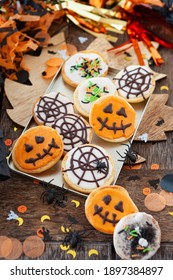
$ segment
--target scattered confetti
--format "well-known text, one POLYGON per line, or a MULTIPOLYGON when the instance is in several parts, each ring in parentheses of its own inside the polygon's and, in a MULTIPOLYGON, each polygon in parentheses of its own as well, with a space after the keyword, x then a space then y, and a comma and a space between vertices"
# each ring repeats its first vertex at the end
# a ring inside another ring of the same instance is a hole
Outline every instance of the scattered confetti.
POLYGON ((67 250, 71 247, 69 246, 71 245, 65 246, 62 244, 60 244, 61 251, 62 250, 67 250))
POLYGON ((60 67, 61 65, 64 61, 63 59, 58 57, 53 57, 55 58, 49 58, 51 59, 47 60, 46 64, 51 67, 60 67))
POLYGON ((68 249, 67 254, 69 254, 73 256, 73 260, 76 256, 76 251, 74 250, 69 250, 68 249))
POLYGON ((41 222, 44 222, 46 220, 50 220, 50 216, 46 215, 43 215, 41 218, 41 222))
POLYGON ((156 124, 156 126, 160 126, 165 123, 164 119, 159 119, 156 124))
POLYGON ((24 205, 19 205, 21 206, 18 206, 17 210, 19 211, 17 212, 24 213, 27 211, 27 207, 24 205))
POLYGON ((19 222, 18 226, 19 226, 23 225, 24 221, 23 222, 23 218, 19 217, 15 219, 19 222))
POLYGON ((88 39, 89 38, 84 37, 80 37, 78 38, 81 44, 85 43, 88 39))
POLYGON ((159 164, 152 164, 151 166, 151 170, 158 170, 160 168, 159 164))
POLYGON ((12 140, 8 138, 9 139, 5 139, 4 142, 4 144, 8 147, 12 145, 12 140))
POLYGON ((163 187, 161 188, 168 192, 173 192, 173 173, 169 173, 171 174, 168 174, 164 176, 163 177, 160 182, 160 186, 163 187))
POLYGON ((137 137, 140 139, 140 140, 145 142, 146 143, 148 139, 148 133, 144 133, 141 135, 137 137))
POLYGON ((143 188, 143 191, 142 191, 145 196, 146 196, 151 193, 151 189, 148 187, 143 188))
POLYGON ((67 233, 71 230, 69 228, 62 226, 61 225, 61 230, 63 233, 67 233))
POLYGON ((40 181, 39 180, 35 180, 32 182, 36 185, 39 185, 40 183, 40 181))
POLYGON ((76 208, 79 207, 80 203, 79 201, 75 200, 71 200, 72 203, 74 203, 76 208))
POLYGON ((18 131, 17 130, 17 127, 14 127, 14 132, 18 131))
POLYGON ((167 212, 172 216, 173 216, 173 212, 167 212))
POLYGON ((169 87, 165 85, 164 85, 160 87, 161 92, 163 90, 167 90, 168 92, 169 88, 169 87))
POLYGON ((37 236, 41 238, 45 237, 44 236, 42 232, 42 228, 39 228, 37 231, 37 236))
POLYGON ((15 220, 20 217, 18 215, 13 212, 15 211, 10 210, 10 213, 8 215, 7 220, 15 220))
POLYGON ((48 66, 42 73, 43 78, 48 79, 49 79, 55 76, 56 72, 58 71, 58 67, 54 67, 48 66))
POLYGON ((159 188, 158 187, 158 185, 160 181, 159 179, 153 179, 155 180, 150 180, 148 181, 150 185, 151 186, 155 189, 159 188))
POLYGON ((64 50, 59 50, 58 52, 64 60, 68 59, 69 57, 66 53, 66 49, 64 50))
POLYGON ((98 255, 98 251, 95 249, 90 249, 88 253, 88 255, 89 257, 94 254, 94 255, 98 255))

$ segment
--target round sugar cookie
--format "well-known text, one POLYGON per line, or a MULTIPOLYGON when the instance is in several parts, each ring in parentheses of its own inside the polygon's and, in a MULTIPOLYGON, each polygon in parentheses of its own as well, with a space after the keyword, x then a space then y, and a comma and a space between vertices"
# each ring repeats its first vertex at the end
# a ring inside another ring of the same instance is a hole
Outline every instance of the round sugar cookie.
POLYGON ((161 236, 161 231, 158 223, 153 216, 144 212, 139 212, 124 216, 117 224, 114 231, 113 238, 113 242, 115 250, 121 259, 128 260, 139 260, 143 259, 144 260, 149 259, 156 253, 160 246, 161 236))
POLYGON ((63 153, 63 142, 61 137, 56 130, 50 127, 44 126, 37 126, 29 129, 24 132, 18 139, 15 143, 14 147, 12 151, 12 158, 13 162, 17 169, 27 173, 40 173, 50 168, 58 162, 61 157, 63 153))
POLYGON ((99 231, 108 234, 113 234, 115 228, 117 224, 125 215, 139 211, 138 209, 130 197, 126 189, 120 186, 114 185, 110 186, 101 187, 98 189, 96 189, 90 193, 86 200, 85 205, 85 214, 87 219, 92 226, 99 231))
POLYGON ((114 163, 110 155, 101 147, 96 145, 90 144, 86 144, 79 147, 74 148, 66 154, 62 161, 62 171, 63 177, 66 182, 71 188, 83 193, 89 193, 95 189, 105 185, 110 184, 114 180, 115 170, 114 163))
POLYGON ((107 96, 103 96, 96 101, 93 105, 90 112, 89 118, 89 122, 97 136, 107 141, 114 142, 121 142, 126 140, 130 138, 133 134, 135 132, 137 120, 136 119, 136 113, 132 106, 124 99, 118 96, 109 95, 107 96))
POLYGON ((89 115, 91 108, 95 101, 99 99, 101 96, 113 94, 115 95, 117 94, 115 85, 114 84, 109 78, 105 77, 93 77, 95 78, 90 78, 80 83, 75 90, 74 95, 74 103, 75 107, 80 114, 86 117, 89 117, 89 115))
POLYGON ((106 58, 99 52, 90 50, 86 50, 84 51, 80 51, 73 55, 68 59, 67 59, 62 68, 62 77, 64 81, 68 84, 73 87, 77 87, 80 83, 86 79, 93 77, 102 77, 107 75, 108 71, 108 66, 106 58))
POLYGON ((80 146, 81 145, 91 143, 92 139, 92 131, 91 127, 87 121, 79 115, 75 114, 66 114, 59 118, 55 121, 52 127, 57 130, 60 135, 61 135, 64 145, 64 151, 65 153, 76 147, 80 146))
POLYGON ((53 91, 40 97, 36 102, 33 107, 33 115, 35 122, 39 125, 53 126, 52 125, 56 119, 61 117, 65 114, 70 113, 74 114, 74 109, 73 104, 69 99, 59 92, 53 92, 53 91))
POLYGON ((147 99, 153 92, 155 88, 155 81, 153 73, 147 66, 131 65, 132 66, 128 66, 124 69, 119 72, 118 73, 113 80, 115 81, 115 84, 119 95, 127 100, 131 103, 136 103, 141 102, 147 99))

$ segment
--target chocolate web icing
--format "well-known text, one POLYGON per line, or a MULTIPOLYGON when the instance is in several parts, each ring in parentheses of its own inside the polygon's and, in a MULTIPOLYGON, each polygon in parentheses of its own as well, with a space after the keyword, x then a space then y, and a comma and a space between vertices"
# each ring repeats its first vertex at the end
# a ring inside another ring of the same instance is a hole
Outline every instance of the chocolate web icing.
POLYGON ((92 127, 86 125, 81 116, 79 116, 72 114, 66 114, 68 115, 63 115, 59 120, 58 118, 52 126, 55 129, 59 130, 59 132, 63 139, 64 145, 64 150, 67 151, 72 150, 70 149, 80 145, 89 143, 88 138, 88 131, 86 131, 92 127))
POLYGON ((141 67, 138 67, 138 68, 128 71, 127 68, 125 68, 121 78, 115 78, 113 79, 118 81, 118 85, 117 90, 121 89, 123 91, 126 93, 126 98, 130 99, 130 95, 137 97, 140 95, 142 95, 143 99, 145 99, 145 97, 143 93, 144 91, 148 91, 151 85, 151 78, 153 74, 145 69, 141 67))
POLYGON ((105 128, 109 130, 111 130, 115 133, 113 134, 116 134, 117 130, 122 130, 123 132, 124 133, 125 133, 125 129, 126 129, 132 125, 131 123, 127 124, 124 125, 122 120, 121 122, 121 124, 118 128, 116 125, 116 122, 114 122, 113 121, 112 126, 107 125, 108 119, 109 118, 105 118, 103 121, 102 118, 98 117, 97 119, 101 125, 100 129, 98 130, 102 131, 105 128))
POLYGON ((37 118, 45 125, 46 124, 50 124, 54 123, 56 119, 60 117, 60 116, 68 113, 68 107, 69 105, 73 105, 73 103, 71 102, 64 103, 58 99, 60 94, 60 92, 54 97, 56 98, 53 98, 47 95, 46 96, 42 96, 37 104, 37 108, 36 113, 37 118), (42 115, 43 113, 43 117, 42 115))
POLYGON ((77 184, 79 185, 82 182, 91 183, 95 183, 96 186, 99 187, 99 181, 100 181, 106 178, 109 172, 109 159, 101 150, 96 147, 95 147, 88 145, 86 150, 86 146, 81 146, 79 147, 72 153, 70 161, 70 168, 63 171, 66 172, 72 172, 72 173, 78 180, 77 184), (103 169, 102 172, 96 173, 99 174, 99 178, 95 178, 95 171, 98 171, 97 166, 97 164, 98 160, 104 162, 105 162, 106 168, 103 169), (98 158, 95 154, 99 152, 100 156, 98 158), (78 151, 79 153, 81 155, 78 155, 78 151), (82 170, 82 175, 81 173, 82 170), (88 175, 89 172, 89 177, 88 175))

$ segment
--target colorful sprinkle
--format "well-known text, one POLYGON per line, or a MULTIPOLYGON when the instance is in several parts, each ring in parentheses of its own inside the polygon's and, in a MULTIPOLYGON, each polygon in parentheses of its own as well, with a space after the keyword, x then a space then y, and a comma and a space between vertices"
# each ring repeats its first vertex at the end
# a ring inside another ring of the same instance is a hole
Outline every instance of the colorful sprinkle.
POLYGON ((160 168, 159 164, 155 164, 157 163, 151 165, 151 170, 158 170, 160 168))
POLYGON ((24 205, 19 205, 21 206, 18 206, 17 210, 19 211, 17 212, 24 213, 27 211, 27 207, 24 205))
POLYGON ((95 249, 90 249, 88 253, 89 258, 91 255, 98 255, 98 251, 95 249))
POLYGON ((7 138, 9 139, 6 139, 4 140, 4 144, 8 147, 12 145, 12 143, 13 143, 11 139, 7 138))
POLYGON ((144 189, 143 187, 143 191, 142 189, 143 194, 147 196, 147 195, 151 193, 151 189, 149 187, 145 187, 144 189))

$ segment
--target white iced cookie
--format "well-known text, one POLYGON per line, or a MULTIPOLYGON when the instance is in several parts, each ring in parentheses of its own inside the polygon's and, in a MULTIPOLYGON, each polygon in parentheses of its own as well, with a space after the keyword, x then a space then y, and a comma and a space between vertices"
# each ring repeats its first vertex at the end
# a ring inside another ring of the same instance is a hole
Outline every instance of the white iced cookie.
POLYGON ((40 97, 36 102, 33 107, 33 115, 34 119, 38 125, 41 125, 52 126, 57 118, 61 117, 65 114, 69 113, 73 114, 74 113, 74 109, 73 104, 68 98, 61 94, 53 91, 40 97))
POLYGON ((108 66, 106 58, 100 53, 95 51, 84 50, 73 55, 68 59, 67 59, 62 68, 62 77, 65 82, 73 87, 77 87, 78 84, 83 81, 89 78, 94 77, 102 77, 107 75, 108 70, 108 66))
POLYGON ((130 214, 125 216, 118 222, 114 231, 113 238, 114 247, 116 252, 120 257, 122 259, 126 259, 128 260, 133 259, 137 260, 144 259, 144 260, 149 259, 156 253, 160 246, 161 236, 161 231, 158 223, 153 217, 153 216, 144 212, 137 212, 139 213, 130 214))
POLYGON ((153 92, 155 88, 155 81, 154 76, 150 69, 147 66, 131 65, 120 71, 113 79, 114 81, 119 95, 124 98, 129 102, 132 103, 136 103, 141 102, 147 99, 153 92))
POLYGON ((81 145, 91 143, 92 137, 92 131, 91 127, 87 121, 81 116, 76 114, 66 114, 56 120, 52 126, 55 130, 56 129, 61 136, 64 144, 64 151, 65 153, 76 147, 80 146, 81 145))
POLYGON ((63 159, 62 164, 62 174, 64 179, 69 186, 74 189, 80 192, 85 193, 89 193, 93 190, 101 186, 110 185, 114 179, 115 171, 114 163, 110 155, 108 155, 106 151, 101 147, 96 145, 86 144, 79 147, 73 149, 67 153, 63 159))
POLYGON ((105 77, 93 77, 95 78, 90 78, 80 83, 77 87, 74 93, 74 104, 76 108, 79 113, 86 117, 89 117, 89 114, 92 106, 96 100, 105 95, 109 95, 112 94, 116 95, 117 94, 115 85, 109 78, 105 77))

